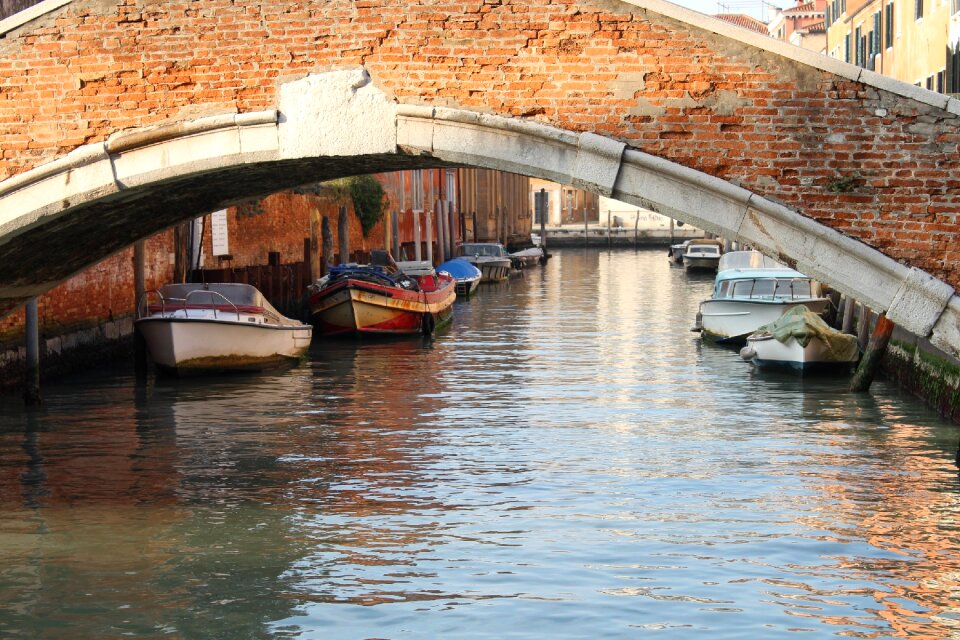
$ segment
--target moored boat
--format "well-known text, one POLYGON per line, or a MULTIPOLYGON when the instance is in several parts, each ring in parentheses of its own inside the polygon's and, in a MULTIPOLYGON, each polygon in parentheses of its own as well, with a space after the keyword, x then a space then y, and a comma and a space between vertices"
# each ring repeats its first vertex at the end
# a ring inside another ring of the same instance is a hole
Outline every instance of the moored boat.
POLYGON ((723 245, 720 241, 709 239, 695 239, 687 242, 682 255, 682 261, 685 268, 689 270, 717 270, 722 253, 723 245))
POLYGON ((762 326, 771 323, 791 309, 802 304, 816 314, 824 313, 830 301, 822 295, 820 285, 816 280, 776 262, 755 250, 726 253, 721 260, 716 278, 712 297, 701 302, 695 328, 705 339, 722 343, 744 344, 747 336, 762 326))
POLYGON ((143 337, 151 358, 161 371, 182 375, 195 373, 263 370, 296 361, 306 353, 312 337, 312 327, 283 316, 266 301, 260 291, 248 284, 231 283, 169 284, 145 294, 139 304, 135 326, 143 337))
POLYGON ((522 268, 534 266, 544 263, 544 252, 542 248, 538 246, 534 246, 510 253, 509 256, 515 264, 522 268))
POLYGON ((480 270, 470 262, 463 258, 455 258, 439 265, 436 269, 437 272, 444 272, 454 277, 457 296, 468 297, 475 292, 480 282, 482 275, 480 270))
POLYGON ((746 345, 740 352, 741 357, 759 367, 774 367, 785 368, 801 374, 816 372, 848 371, 858 361, 859 349, 856 337, 833 329, 818 315, 811 312, 804 306, 800 305, 790 310, 771 324, 763 326, 746 338, 746 345))
POLYGON ((409 273, 403 271, 388 258, 387 263, 366 265, 347 264, 331 267, 330 273, 309 287, 310 293, 309 301, 312 322, 323 335, 408 335, 420 333, 429 334, 452 318, 452 306, 456 297, 454 277, 446 273, 438 273, 427 263, 407 264, 409 273))
POLYGON ((689 240, 688 240, 681 243, 671 244, 668 251, 668 257, 672 263, 683 265, 683 255, 689 240))
POLYGON ((473 264, 482 272, 481 283, 501 282, 509 278, 513 265, 508 251, 500 243, 466 243, 460 246, 460 256, 473 264))

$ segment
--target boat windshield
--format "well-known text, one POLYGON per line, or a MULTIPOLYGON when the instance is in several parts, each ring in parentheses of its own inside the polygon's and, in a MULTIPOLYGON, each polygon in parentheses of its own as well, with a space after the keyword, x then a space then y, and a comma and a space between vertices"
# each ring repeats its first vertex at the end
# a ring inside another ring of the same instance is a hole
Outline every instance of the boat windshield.
POLYGON ((461 256, 486 256, 501 257, 507 254, 500 244, 486 243, 472 243, 461 245, 461 256))
POLYGON ((197 307, 208 305, 224 306, 223 305, 247 308, 261 308, 266 314, 280 315, 264 297, 260 291, 252 285, 239 283, 187 283, 163 285, 160 289, 161 303, 169 309, 186 306, 197 307))
POLYGON ((686 252, 687 255, 698 255, 715 257, 720 255, 720 251, 718 247, 714 246, 698 245, 688 245, 686 252))
POLYGON ((738 299, 777 300, 809 299, 819 296, 817 289, 811 278, 748 278, 721 282, 715 298, 738 299))
POLYGON ((744 269, 762 268, 771 269, 786 268, 784 265, 766 256, 758 251, 736 251, 727 253, 722 256, 718 267, 718 271, 737 268, 744 269))

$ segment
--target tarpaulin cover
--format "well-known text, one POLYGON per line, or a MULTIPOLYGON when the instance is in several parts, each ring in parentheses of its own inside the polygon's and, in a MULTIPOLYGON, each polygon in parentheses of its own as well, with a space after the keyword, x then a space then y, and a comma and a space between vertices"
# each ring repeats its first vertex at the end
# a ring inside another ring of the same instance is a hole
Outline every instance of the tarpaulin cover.
POLYGON ((812 338, 817 337, 825 344, 830 352, 839 360, 854 360, 858 351, 858 342, 855 336, 845 334, 830 327, 821 317, 802 305, 798 305, 787 312, 775 321, 759 328, 755 333, 771 335, 781 343, 785 343, 792 337, 803 347, 807 346, 812 338))

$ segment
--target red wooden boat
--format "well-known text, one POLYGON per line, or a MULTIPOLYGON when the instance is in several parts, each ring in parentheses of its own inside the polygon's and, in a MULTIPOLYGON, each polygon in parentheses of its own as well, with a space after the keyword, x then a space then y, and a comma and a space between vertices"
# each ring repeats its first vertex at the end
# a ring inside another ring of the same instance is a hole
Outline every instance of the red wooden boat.
POLYGON ((393 266, 371 265, 339 265, 332 268, 329 274, 310 287, 309 303, 312 322, 321 333, 328 336, 355 334, 404 335, 423 333, 430 334, 436 328, 450 321, 456 296, 454 278, 445 273, 438 273, 426 263, 404 271, 393 266))

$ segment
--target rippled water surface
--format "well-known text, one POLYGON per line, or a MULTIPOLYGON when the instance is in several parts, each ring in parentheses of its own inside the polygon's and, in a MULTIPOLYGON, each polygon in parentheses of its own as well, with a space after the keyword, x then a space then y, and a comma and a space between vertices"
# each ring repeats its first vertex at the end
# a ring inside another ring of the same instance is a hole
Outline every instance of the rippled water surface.
POLYGON ((758 375, 732 350, 702 345, 688 329, 713 280, 670 266, 662 250, 634 252, 565 250, 543 267, 456 305, 454 326, 434 340, 315 342, 309 361, 294 369, 263 375, 135 384, 128 367, 46 386, 44 408, 28 413, 14 397, 0 399, 0 638, 608 638, 653 635, 666 638, 960 638, 960 487, 953 461, 958 432, 916 401, 881 382, 866 396, 845 393, 845 380, 758 375))

